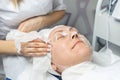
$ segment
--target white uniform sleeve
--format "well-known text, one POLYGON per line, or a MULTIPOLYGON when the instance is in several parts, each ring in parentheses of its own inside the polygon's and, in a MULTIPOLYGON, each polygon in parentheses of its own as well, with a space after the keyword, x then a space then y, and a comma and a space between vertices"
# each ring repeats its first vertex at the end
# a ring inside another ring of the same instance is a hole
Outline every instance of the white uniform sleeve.
POLYGON ((0 23, 0 40, 5 40, 7 34, 10 30, 8 27, 1 22, 0 23))
POLYGON ((66 6, 63 2, 63 0, 53 0, 53 11, 61 10, 65 10, 66 8, 66 6))

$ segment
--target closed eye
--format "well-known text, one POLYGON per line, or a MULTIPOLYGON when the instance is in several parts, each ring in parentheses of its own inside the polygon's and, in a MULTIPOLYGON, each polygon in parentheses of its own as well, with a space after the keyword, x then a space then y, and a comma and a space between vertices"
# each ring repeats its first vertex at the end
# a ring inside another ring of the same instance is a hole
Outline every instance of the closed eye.
POLYGON ((62 36, 58 36, 57 39, 58 40, 65 38, 67 36, 60 35, 62 36))

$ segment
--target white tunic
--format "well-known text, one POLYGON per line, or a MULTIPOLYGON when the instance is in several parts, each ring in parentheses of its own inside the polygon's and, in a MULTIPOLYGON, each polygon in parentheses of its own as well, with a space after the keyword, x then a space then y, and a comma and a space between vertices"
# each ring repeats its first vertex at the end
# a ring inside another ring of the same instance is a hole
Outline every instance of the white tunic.
MULTIPOLYGON (((23 0, 23 2, 21 2, 19 7, 17 8, 15 8, 11 2, 9 1, 11 0, 0 0, 0 39, 4 39, 7 33, 12 29, 17 29, 18 26, 20 22, 25 20, 26 19, 36 16, 43 15, 45 15, 51 12, 58 10, 65 10, 65 5, 63 4, 63 0, 23 0)), ((26 67, 26 66, 30 65, 31 60, 32 59, 21 56, 4 56, 3 61, 5 73, 7 77, 13 80, 17 80, 16 79, 19 75, 20 74, 21 74, 26 67)))
POLYGON ((58 10, 63 10, 65 9, 65 5, 63 4, 63 0, 22 0, 24 1, 20 3, 20 6, 15 8, 13 4, 12 4, 10 0, 0 0, 0 39, 6 38, 4 37, 10 29, 16 29, 18 26, 20 22, 24 20, 32 17, 41 15, 45 15, 53 11, 58 10))

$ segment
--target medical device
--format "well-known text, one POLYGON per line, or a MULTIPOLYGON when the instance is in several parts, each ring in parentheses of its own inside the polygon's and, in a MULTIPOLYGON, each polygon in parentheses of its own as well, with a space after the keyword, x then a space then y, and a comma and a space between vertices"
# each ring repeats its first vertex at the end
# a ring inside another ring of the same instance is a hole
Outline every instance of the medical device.
MULTIPOLYGON (((98 0, 98 2, 96 10, 95 21, 94 27, 93 42, 93 47, 95 51, 96 49, 94 48, 97 48, 97 39, 99 38, 103 38, 101 39, 107 40, 108 36, 109 35, 105 35, 107 34, 108 24, 108 15, 109 15, 107 10, 106 12, 106 8, 101 9, 102 4, 104 0, 98 0)), ((109 32, 110 30, 110 36, 108 41, 115 45, 120 46, 120 38, 119 31, 120 33, 120 29, 119 25, 120 27, 120 22, 116 20, 111 16, 109 16, 109 23, 110 27, 109 32)))
POLYGON ((120 54, 119 54, 120 52, 119 47, 120 49, 119 45, 120 47, 120 34, 119 36, 120 30, 120 22, 115 19, 115 18, 110 15, 111 14, 110 9, 111 11, 111 4, 112 4, 111 0, 108 1, 107 7, 104 7, 103 4, 105 0, 98 0, 98 1, 96 9, 95 21, 94 28, 93 41, 92 46, 93 44, 93 50, 95 55, 100 56, 94 59, 100 61, 101 59, 102 57, 102 60, 105 60, 101 62, 103 62, 107 61, 109 62, 107 62, 104 64, 108 63, 112 61, 110 60, 115 61, 114 59, 117 59, 115 60, 119 59, 120 54), (99 55, 96 53, 100 53, 99 55), (97 58, 98 58, 100 59, 98 60, 98 59, 97 58))
POLYGON ((113 13, 112 14, 113 17, 117 19, 120 19, 120 0, 115 0, 113 1, 117 1, 117 3, 113 13))

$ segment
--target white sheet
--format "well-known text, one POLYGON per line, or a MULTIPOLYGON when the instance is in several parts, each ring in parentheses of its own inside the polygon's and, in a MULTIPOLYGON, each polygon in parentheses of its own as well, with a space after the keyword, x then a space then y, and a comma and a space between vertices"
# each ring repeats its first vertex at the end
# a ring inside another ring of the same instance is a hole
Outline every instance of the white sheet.
POLYGON ((120 68, 119 70, 120 66, 120 61, 116 62, 115 64, 108 67, 104 67, 103 69, 103 67, 99 67, 95 65, 90 63, 91 64, 87 63, 87 66, 85 62, 85 64, 82 64, 82 69, 83 68, 81 72, 81 68, 80 70, 81 66, 81 65, 79 65, 75 66, 70 69, 66 70, 62 75, 63 80, 75 80, 73 79, 78 80, 120 80, 120 68))

